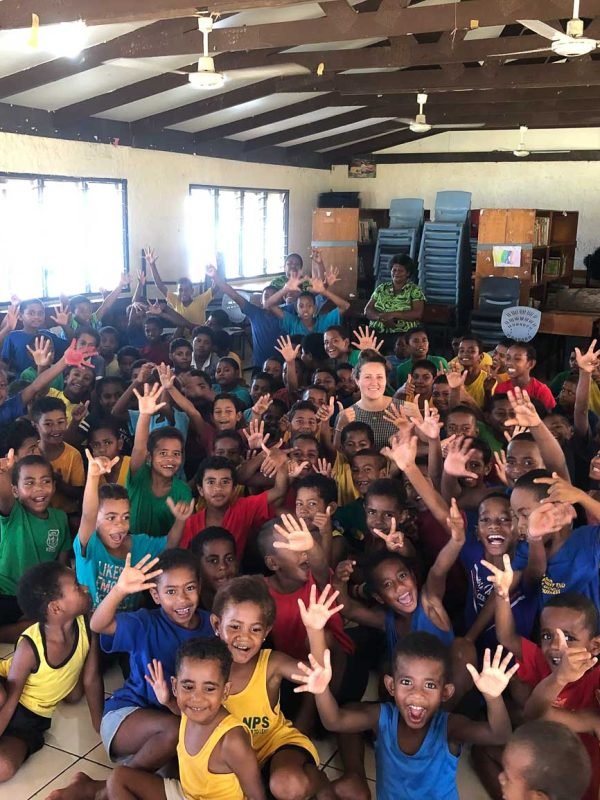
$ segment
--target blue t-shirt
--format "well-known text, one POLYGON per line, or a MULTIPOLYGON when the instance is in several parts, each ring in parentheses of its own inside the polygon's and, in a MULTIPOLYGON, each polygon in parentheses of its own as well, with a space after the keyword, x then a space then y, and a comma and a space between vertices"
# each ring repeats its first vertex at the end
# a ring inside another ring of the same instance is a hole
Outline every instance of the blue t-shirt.
MULTIPOLYGON (((454 640, 454 634, 452 630, 445 631, 436 626, 423 609, 419 601, 417 606, 411 617, 410 624, 410 632, 424 632, 429 633, 435 636, 445 645, 450 646, 454 640)), ((396 616, 392 609, 387 608, 385 614, 385 633, 389 656, 391 657, 398 641, 398 637, 395 625, 396 616)))
MULTIPOLYGON (((482 543, 473 537, 468 536, 460 554, 460 559, 468 575, 468 585, 465 612, 465 624, 466 630, 470 629, 493 590, 493 585, 489 579, 492 573, 480 563, 485 557, 485 552, 482 543)), ((532 590, 526 592, 521 583, 511 596, 511 605, 516 629, 519 635, 530 639, 532 635, 532 629, 538 609, 537 596, 536 592, 532 590)), ((478 639, 476 644, 479 651, 483 652, 486 647, 492 648, 498 645, 495 629, 495 624, 491 623, 483 632, 478 639)))
MULTIPOLYGON (((189 418, 187 414, 177 409, 172 409, 174 421, 173 427, 180 431, 186 441, 189 427, 189 418)), ((160 417, 158 413, 151 416, 149 432, 163 427, 172 426, 167 417, 160 417)), ((139 410, 128 410, 129 420, 129 426, 131 432, 134 436, 140 414, 139 410)))
POLYGON ((175 658, 178 647, 183 642, 196 637, 214 636, 208 612, 198 609, 198 627, 191 629, 184 628, 171 621, 161 607, 153 610, 144 609, 116 614, 116 631, 113 636, 104 634, 100 635, 100 647, 107 653, 129 653, 130 675, 123 687, 119 689, 106 701, 104 713, 129 706, 163 708, 158 701, 152 688, 145 679, 148 664, 154 659, 161 661, 168 685, 175 671, 175 658))
POLYGON ((282 330, 287 335, 307 335, 310 333, 324 333, 329 326, 341 324, 341 315, 339 309, 337 308, 315 317, 315 325, 310 331, 299 318, 298 316, 284 311, 284 315, 282 321, 282 330))
POLYGON ((26 369, 34 364, 33 360, 26 346, 33 346, 34 339, 39 335, 52 340, 55 354, 55 360, 60 359, 66 350, 69 343, 61 339, 46 329, 40 329, 35 333, 30 334, 22 330, 11 331, 6 338, 3 343, 1 355, 1 359, 9 365, 9 369, 14 371, 19 374, 26 369))
MULTIPOLYGON (((73 545, 76 563, 76 573, 78 581, 89 589, 94 609, 101 602, 116 584, 125 565, 125 559, 115 558, 99 537, 98 532, 94 531, 88 542, 84 557, 82 550, 79 535, 76 536, 73 545)), ((159 555, 166 549, 167 541, 167 536, 153 537, 140 533, 131 535, 131 558, 132 564, 138 563, 145 555, 150 554, 153 558, 159 555)), ((136 609, 140 605, 141 593, 127 595, 119 606, 119 611, 127 611, 136 609)))
POLYGON ((247 301, 243 304, 242 309, 251 325, 253 356, 253 363, 255 367, 261 368, 265 360, 273 356, 276 341, 282 332, 281 320, 272 313, 247 301))
MULTIPOLYGON (((600 582, 599 577, 600 555, 600 525, 588 525, 574 529, 557 553, 548 559, 545 573, 538 588, 538 598, 542 607, 554 595, 570 592, 577 592, 591 599, 597 607, 600 607, 600 582)), ((528 561, 528 542, 519 542, 513 561, 513 570, 524 570, 528 561)))
POLYGON ((0 424, 4 425, 10 423, 19 417, 27 414, 27 410, 22 400, 21 393, 20 393, 8 398, 5 402, 0 405, 0 424))
POLYGON ((418 751, 413 755, 408 755, 401 750, 398 744, 399 711, 394 703, 381 703, 375 747, 377 800, 452 800, 459 800, 456 778, 459 757, 450 752, 448 745, 448 712, 439 711, 432 717, 425 737, 418 751))

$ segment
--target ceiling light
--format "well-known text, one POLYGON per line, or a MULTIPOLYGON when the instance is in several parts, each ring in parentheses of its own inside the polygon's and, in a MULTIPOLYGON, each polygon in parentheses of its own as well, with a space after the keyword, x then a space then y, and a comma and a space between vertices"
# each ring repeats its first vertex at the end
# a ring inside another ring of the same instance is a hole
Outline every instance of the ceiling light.
POLYGON ((83 20, 73 22, 61 23, 40 29, 39 44, 39 48, 53 53, 56 57, 74 58, 87 46, 88 36, 88 28, 83 20))
POLYGON ((554 53, 566 58, 574 58, 586 55, 594 51, 597 47, 597 41, 593 39, 584 37, 579 38, 561 39, 552 43, 551 48, 554 53))

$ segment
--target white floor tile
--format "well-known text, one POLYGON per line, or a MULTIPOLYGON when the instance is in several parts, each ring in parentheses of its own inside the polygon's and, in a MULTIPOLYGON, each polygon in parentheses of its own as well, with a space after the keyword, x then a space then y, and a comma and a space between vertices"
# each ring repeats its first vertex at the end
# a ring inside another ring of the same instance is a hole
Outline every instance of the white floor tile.
POLYGON ((0 643, 0 658, 4 658, 11 654, 14 650, 14 643, 0 643))
POLYGON ((75 704, 60 703, 53 717, 51 729, 46 733, 46 743, 55 747, 78 756, 83 756, 100 743, 100 736, 93 728, 86 700, 83 698, 79 703, 75 704))
POLYGON ((124 680, 122 672, 119 666, 116 664, 109 668, 104 675, 104 688, 106 693, 112 693, 123 686, 124 680))
MULTIPOLYGON (((373 747, 369 744, 365 742, 365 757, 364 759, 366 775, 368 779, 374 780, 376 775, 374 751, 373 747)), ((343 770, 343 764, 339 752, 338 751, 327 765, 339 770, 343 770)))
POLYGON ((13 800, 27 800, 57 776, 77 761, 76 756, 45 746, 31 757, 25 763, 13 778, 2 785, 1 796, 13 800))
MULTIPOLYGON (((79 772, 84 772, 90 777, 95 780, 106 780, 110 774, 110 770, 97 764, 84 759, 80 759, 49 784, 35 794, 30 796, 30 800, 44 800, 51 791, 67 787, 72 781, 75 775, 79 772)), ((14 797, 10 800, 17 800, 14 797)))
POLYGON ((319 759, 321 764, 327 764, 336 751, 337 749, 337 743, 335 735, 329 733, 327 736, 321 739, 313 739, 313 742, 319 754, 319 759))
POLYGON ((481 784, 471 765, 469 748, 464 748, 460 757, 457 775, 457 782, 459 793, 461 800, 490 800, 490 796, 481 784))
POLYGON ((85 755, 86 759, 110 768, 114 767, 114 765, 107 754, 103 744, 102 743, 98 745, 85 755))
MULTIPOLYGON (((340 770, 330 766, 324 768, 325 773, 332 782, 340 778, 343 774, 340 770)), ((376 789, 374 781, 369 780, 368 783, 371 793, 372 800, 376 800, 376 789)))

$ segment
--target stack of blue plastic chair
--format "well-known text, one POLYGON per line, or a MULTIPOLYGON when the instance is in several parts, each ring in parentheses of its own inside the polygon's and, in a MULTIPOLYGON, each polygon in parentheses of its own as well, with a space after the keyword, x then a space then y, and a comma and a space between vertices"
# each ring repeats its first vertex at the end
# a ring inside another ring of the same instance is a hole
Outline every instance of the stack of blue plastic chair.
POLYGON ((379 229, 374 258, 375 285, 391 281, 391 274, 390 263, 393 256, 400 253, 408 255, 416 261, 419 240, 424 218, 424 203, 422 199, 405 198, 401 199, 392 199, 390 206, 390 227, 386 229, 379 229))
POLYGON ((419 284, 425 293, 428 303, 443 304, 458 308, 468 305, 470 286, 471 263, 469 234, 471 193, 467 192, 448 191, 437 193, 434 221, 424 223, 418 262, 419 284))

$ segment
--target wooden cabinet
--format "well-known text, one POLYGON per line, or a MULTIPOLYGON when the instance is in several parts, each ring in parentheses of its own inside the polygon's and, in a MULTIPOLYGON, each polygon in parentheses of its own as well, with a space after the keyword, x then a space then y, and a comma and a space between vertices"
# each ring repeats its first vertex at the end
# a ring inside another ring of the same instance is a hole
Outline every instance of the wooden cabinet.
POLYGON ((544 307, 549 285, 555 283, 570 285, 572 281, 577 234, 578 212, 531 209, 481 209, 479 221, 475 283, 475 308, 478 304, 479 286, 482 277, 517 277, 521 282, 519 301, 520 305, 530 305, 530 300, 544 307), (494 266, 493 245, 515 245, 521 247, 521 264, 517 267, 494 266))

